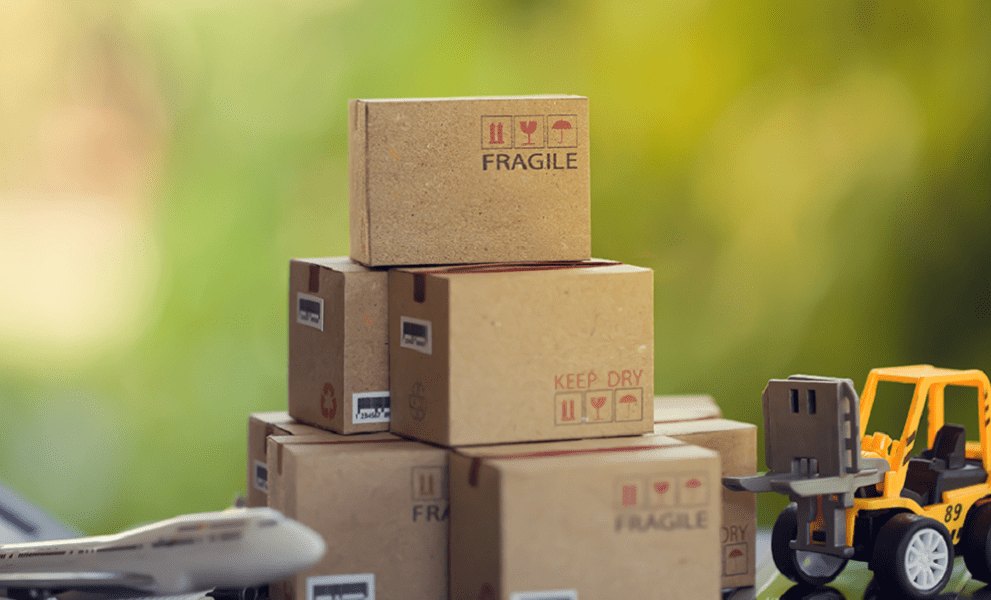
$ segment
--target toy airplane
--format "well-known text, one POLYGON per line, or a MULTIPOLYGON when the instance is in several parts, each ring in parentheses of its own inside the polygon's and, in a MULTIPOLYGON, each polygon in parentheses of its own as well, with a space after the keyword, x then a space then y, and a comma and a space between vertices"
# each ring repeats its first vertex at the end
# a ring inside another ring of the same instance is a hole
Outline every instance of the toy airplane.
POLYGON ((16 600, 36 600, 71 590, 112 594, 153 595, 175 595, 214 590, 222 595, 243 596, 242 591, 290 576, 317 563, 326 551, 325 541, 315 531, 269 508, 235 508, 219 512, 184 515, 111 535, 62 540, 0 545, 0 589, 6 588, 6 597, 16 600))

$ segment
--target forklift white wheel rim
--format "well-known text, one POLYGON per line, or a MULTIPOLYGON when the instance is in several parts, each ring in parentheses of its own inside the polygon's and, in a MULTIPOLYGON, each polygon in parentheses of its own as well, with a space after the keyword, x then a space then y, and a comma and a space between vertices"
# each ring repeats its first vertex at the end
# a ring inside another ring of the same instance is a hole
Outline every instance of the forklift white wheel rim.
POLYGON ((938 585, 949 567, 947 542, 942 534, 938 531, 928 527, 919 530, 912 535, 905 552, 904 561, 905 573, 910 584, 916 589, 922 591, 931 589, 938 585))

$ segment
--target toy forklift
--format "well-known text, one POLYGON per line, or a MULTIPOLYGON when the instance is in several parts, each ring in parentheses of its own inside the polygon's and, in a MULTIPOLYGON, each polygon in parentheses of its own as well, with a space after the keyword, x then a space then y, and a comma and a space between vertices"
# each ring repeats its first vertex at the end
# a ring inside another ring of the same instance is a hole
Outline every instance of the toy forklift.
POLYGON ((988 448, 991 425, 991 384, 983 372, 976 370, 952 370, 923 365, 871 370, 859 399, 850 379, 798 376, 770 381, 762 394, 767 475, 722 478, 728 489, 758 492, 772 491, 788 495, 793 503, 781 512, 772 530, 772 557, 780 573, 801 584, 819 586, 833 580, 851 559, 867 562, 879 584, 909 598, 927 598, 938 594, 950 580, 955 555, 962 555, 972 577, 991 584, 991 485, 988 481, 991 459, 988 448), (894 440, 882 431, 868 435, 865 430, 881 381, 914 384, 914 393, 900 440, 894 440), (979 441, 967 441, 964 426, 944 423, 944 391, 947 386, 959 386, 976 390, 979 441), (916 456, 911 455, 924 408, 928 407, 927 447, 916 456))

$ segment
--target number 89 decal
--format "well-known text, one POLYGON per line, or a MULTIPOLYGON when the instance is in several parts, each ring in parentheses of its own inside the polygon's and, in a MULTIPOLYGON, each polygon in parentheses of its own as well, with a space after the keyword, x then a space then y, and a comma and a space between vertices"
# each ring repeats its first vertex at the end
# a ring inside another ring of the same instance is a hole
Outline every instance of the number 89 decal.
POLYGON ((958 503, 954 505, 947 505, 946 510, 944 517, 944 522, 948 523, 952 521, 959 519, 962 513, 962 504, 958 503))

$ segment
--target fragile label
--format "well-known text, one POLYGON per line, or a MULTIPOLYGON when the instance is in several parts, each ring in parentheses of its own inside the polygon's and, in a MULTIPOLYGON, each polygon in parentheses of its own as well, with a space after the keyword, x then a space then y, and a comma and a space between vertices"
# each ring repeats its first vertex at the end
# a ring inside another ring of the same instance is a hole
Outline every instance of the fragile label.
POLYGON ((412 467, 412 522, 417 523, 439 523, 446 522, 449 518, 450 513, 447 498, 448 487, 447 482, 447 469, 442 466, 412 467))
POLYGON ((403 316, 400 316, 400 347, 411 349, 428 355, 432 354, 432 325, 430 321, 403 316))
POLYGON ((709 496, 709 488, 708 477, 703 473, 664 473, 646 477, 625 477, 616 481, 614 485, 614 501, 617 509, 646 509, 680 507, 704 506, 708 504, 709 496))
POLYGON ((352 574, 307 577, 307 589, 306 596, 307 600, 375 600, 375 594, 374 573, 352 574))
POLYGON ((439 500, 444 500, 447 496, 447 489, 446 468, 441 466, 431 466, 427 467, 414 467, 411 472, 412 486, 412 497, 414 501, 439 500))
POLYGON ((576 590, 554 590, 550 591, 542 591, 516 592, 510 595, 510 600, 578 600, 578 595, 576 590))
POLYGON ((387 390, 382 392, 370 392, 354 393, 352 396, 352 422, 355 424, 366 423, 386 423, 390 421, 390 394, 387 390))
POLYGON ((268 495, 268 483, 267 476, 268 472, 267 468, 267 464, 261 461, 255 460, 254 462, 253 485, 255 489, 268 495))
POLYGON ((297 292, 297 323, 315 328, 321 331, 324 331, 324 299, 311 295, 297 292))

